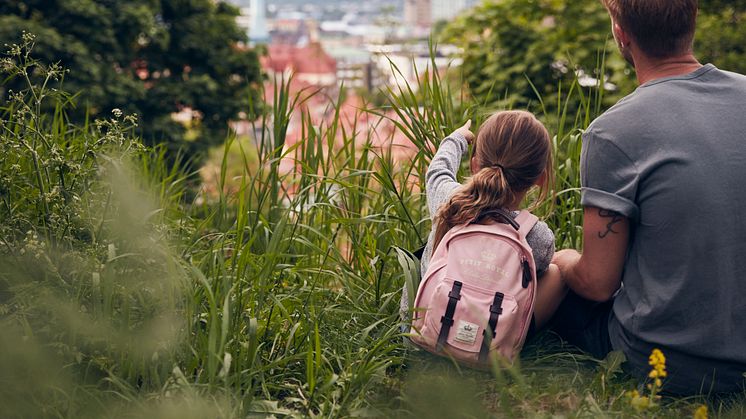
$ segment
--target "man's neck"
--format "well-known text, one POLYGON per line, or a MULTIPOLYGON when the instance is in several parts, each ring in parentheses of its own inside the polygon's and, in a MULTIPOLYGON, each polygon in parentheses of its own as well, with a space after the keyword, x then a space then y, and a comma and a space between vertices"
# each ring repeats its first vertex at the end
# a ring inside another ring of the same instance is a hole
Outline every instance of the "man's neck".
POLYGON ((692 72, 702 67, 702 64, 691 54, 661 59, 653 59, 646 57, 635 57, 635 66, 638 82, 641 85, 650 81, 668 77, 681 76, 692 72))

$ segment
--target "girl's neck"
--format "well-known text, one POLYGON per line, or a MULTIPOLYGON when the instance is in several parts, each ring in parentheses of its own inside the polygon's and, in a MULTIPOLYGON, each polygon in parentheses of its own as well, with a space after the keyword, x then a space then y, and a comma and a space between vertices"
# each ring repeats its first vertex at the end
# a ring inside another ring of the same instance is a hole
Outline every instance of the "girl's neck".
POLYGON ((522 192, 517 194, 514 202, 509 205, 507 209, 511 211, 516 211, 520 210, 521 204, 523 201, 527 192, 528 191, 524 191, 522 192))

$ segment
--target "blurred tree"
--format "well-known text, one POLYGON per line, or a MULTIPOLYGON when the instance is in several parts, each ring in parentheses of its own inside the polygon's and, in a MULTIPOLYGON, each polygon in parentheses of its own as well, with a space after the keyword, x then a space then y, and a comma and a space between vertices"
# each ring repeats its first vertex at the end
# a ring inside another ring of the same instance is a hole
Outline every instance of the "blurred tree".
MULTIPOLYGON (((498 1, 486 1, 449 25, 442 39, 462 47, 464 61, 463 70, 465 81, 475 98, 489 106, 526 107, 536 103, 538 98, 529 80, 533 83, 550 113, 556 110, 556 93, 560 81, 565 89, 576 75, 587 84, 600 77, 599 59, 606 50, 605 73, 607 80, 616 86, 615 91, 605 92, 604 106, 608 106, 635 89, 634 70, 622 60, 611 37, 609 17, 601 1, 539 0, 502 0, 498 1)), ((695 51, 702 61, 711 62, 724 69, 746 74, 746 0, 701 0, 695 51)))
POLYGON ((698 18, 698 30, 695 40, 695 50, 699 59, 703 62, 712 62, 720 68, 726 70, 734 71, 746 75, 746 0, 700 0, 700 7, 701 12, 698 18))
POLYGON ((537 91, 550 113, 556 110, 557 93, 560 82, 565 90, 577 76, 586 85, 592 85, 595 78, 601 78, 600 65, 605 56, 605 80, 615 84, 615 91, 607 93, 607 101, 613 101, 633 88, 631 71, 615 52, 609 29, 609 21, 604 6, 597 1, 541 0, 504 0, 484 2, 449 25, 443 39, 464 49, 464 78, 472 93, 479 101, 490 106, 505 107, 527 107, 538 102, 537 91))
MULTIPOLYGON (((66 91, 79 92, 77 109, 68 115, 74 120, 108 115, 115 108, 138 114, 141 133, 147 143, 166 143, 171 150, 180 150, 197 161, 208 147, 223 141, 227 133, 228 121, 249 110, 249 102, 258 98, 256 86, 261 77, 256 53, 244 47, 247 41, 246 34, 236 24, 237 9, 224 3, 210 0, 0 0, 0 41, 6 44, 17 43, 23 30, 38 35, 34 54, 43 61, 60 63, 69 70, 64 82, 66 91), (193 116, 179 122, 172 117, 173 113, 191 109, 193 116)), ((11 80, 9 88, 18 90, 11 80)))
POLYGON ((746 10, 746 0, 699 0, 699 7, 702 12, 708 14, 717 13, 725 9, 731 9, 743 11, 746 10))

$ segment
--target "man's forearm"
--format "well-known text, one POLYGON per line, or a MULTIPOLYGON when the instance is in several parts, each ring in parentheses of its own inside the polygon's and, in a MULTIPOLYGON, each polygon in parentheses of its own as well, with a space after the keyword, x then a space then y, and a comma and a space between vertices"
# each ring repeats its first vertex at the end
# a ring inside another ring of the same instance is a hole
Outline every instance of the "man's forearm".
POLYGON ((621 285, 622 276, 629 236, 629 220, 625 217, 612 211, 587 206, 584 210, 584 246, 582 255, 574 250, 564 250, 557 253, 553 261, 559 266, 564 280, 570 289, 582 297, 596 301, 606 301, 612 298, 621 285))
POLYGON ((563 280, 571 290, 580 296, 587 299, 600 302, 609 300, 613 295, 617 288, 608 286, 608 282, 601 277, 603 273, 599 271, 596 276, 591 272, 588 263, 583 259, 583 255, 575 250, 570 249, 557 252, 553 261, 559 267, 563 280))

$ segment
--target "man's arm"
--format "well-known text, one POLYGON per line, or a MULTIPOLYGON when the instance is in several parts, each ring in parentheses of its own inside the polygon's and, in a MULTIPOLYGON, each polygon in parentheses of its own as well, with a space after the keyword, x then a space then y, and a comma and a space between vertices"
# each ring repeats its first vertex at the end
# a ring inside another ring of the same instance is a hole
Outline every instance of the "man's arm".
POLYGON ((574 292, 585 298, 596 301, 608 301, 620 287, 629 238, 629 219, 615 212, 588 206, 584 210, 584 246, 582 255, 574 250, 563 250, 556 253, 553 262, 558 265, 567 284, 574 292))

